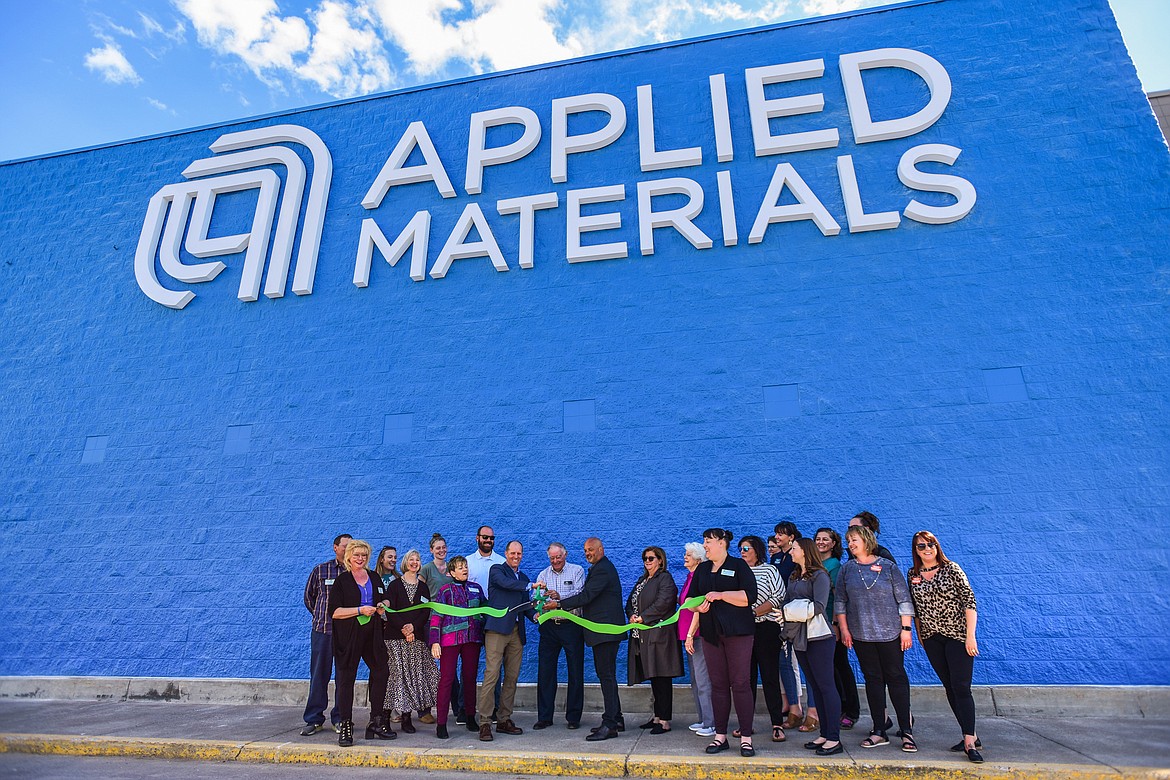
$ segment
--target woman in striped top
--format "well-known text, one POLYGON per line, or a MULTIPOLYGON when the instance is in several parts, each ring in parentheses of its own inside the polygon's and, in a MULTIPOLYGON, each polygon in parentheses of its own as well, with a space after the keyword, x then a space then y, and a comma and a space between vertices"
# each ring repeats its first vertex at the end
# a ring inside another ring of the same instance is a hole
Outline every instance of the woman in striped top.
POLYGON ((741 557, 755 575, 758 597, 751 606, 755 617, 755 635, 753 647, 751 677, 753 702, 755 698, 757 675, 762 679, 765 699, 772 726, 772 742, 784 742, 786 738, 783 728, 785 716, 780 682, 779 667, 783 642, 781 631, 783 619, 782 605, 785 597, 785 586, 776 568, 767 562, 765 544, 759 536, 746 536, 740 542, 741 557))

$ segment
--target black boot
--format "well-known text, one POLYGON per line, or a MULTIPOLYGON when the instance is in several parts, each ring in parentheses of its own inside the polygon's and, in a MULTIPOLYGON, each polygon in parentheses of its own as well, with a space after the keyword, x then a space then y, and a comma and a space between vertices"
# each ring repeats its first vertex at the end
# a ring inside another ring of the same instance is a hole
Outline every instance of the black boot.
POLYGON ((403 713, 401 717, 400 728, 402 732, 410 734, 416 733, 416 729, 412 722, 411 713, 403 713))
POLYGON ((348 720, 338 723, 339 729, 338 744, 342 747, 348 747, 353 746, 354 742, 353 735, 353 722, 348 720))
POLYGON ((436 729, 436 737, 440 739, 448 739, 449 735, 446 724, 437 724, 436 729))
POLYGON ((379 739, 388 740, 396 738, 397 734, 390 728, 386 718, 383 716, 373 716, 367 728, 365 734, 366 740, 379 739))
POLYGON ((473 732, 479 732, 479 725, 475 716, 473 715, 468 715, 466 721, 465 725, 467 730, 473 732))

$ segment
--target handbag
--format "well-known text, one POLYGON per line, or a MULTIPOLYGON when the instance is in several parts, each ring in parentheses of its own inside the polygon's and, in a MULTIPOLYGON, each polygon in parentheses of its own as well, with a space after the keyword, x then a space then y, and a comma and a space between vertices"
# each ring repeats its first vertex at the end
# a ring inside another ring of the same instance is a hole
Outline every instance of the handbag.
POLYGON ((783 611, 785 621, 799 623, 807 623, 815 616, 815 606, 810 599, 797 598, 790 601, 784 604, 783 611))
POLYGON ((812 640, 832 635, 833 631, 823 614, 817 614, 808 622, 807 633, 807 639, 812 640))

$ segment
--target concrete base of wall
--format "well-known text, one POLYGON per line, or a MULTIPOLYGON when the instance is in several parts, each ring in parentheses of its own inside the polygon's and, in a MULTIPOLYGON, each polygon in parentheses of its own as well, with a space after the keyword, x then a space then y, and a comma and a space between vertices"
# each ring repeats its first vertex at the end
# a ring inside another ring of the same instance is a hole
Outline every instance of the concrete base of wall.
MULTIPOLYGON (((0 677, 0 700, 16 699, 91 701, 168 701, 180 703, 294 706, 306 702, 308 683, 304 680, 138 678, 134 677, 0 677)), ((1007 717, 1039 716, 1043 717, 1094 716, 1170 718, 1170 686, 976 686, 974 690, 977 712, 1007 717)), ((949 711, 941 686, 916 686, 913 690, 913 708, 921 713, 949 711)), ((638 713, 651 711, 649 685, 621 688, 623 710, 638 713)), ((536 684, 522 683, 517 687, 516 708, 522 711, 535 711, 536 684)), ((690 686, 676 685, 675 710, 692 715, 690 686)), ((585 685, 586 710, 600 710, 603 703, 598 685, 585 685)), ((354 701, 366 700, 365 682, 359 682, 354 701)), ((564 685, 559 687, 557 710, 563 710, 564 685)), ((764 713, 762 696, 759 710, 764 713)))

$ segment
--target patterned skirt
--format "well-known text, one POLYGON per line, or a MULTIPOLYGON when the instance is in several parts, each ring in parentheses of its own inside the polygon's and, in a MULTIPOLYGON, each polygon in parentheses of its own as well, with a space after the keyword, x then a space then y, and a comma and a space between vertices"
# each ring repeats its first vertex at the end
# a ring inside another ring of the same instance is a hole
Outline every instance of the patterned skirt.
POLYGON ((424 641, 385 640, 389 658, 388 682, 384 709, 407 713, 428 709, 435 704, 439 679, 439 671, 427 645, 424 641))

